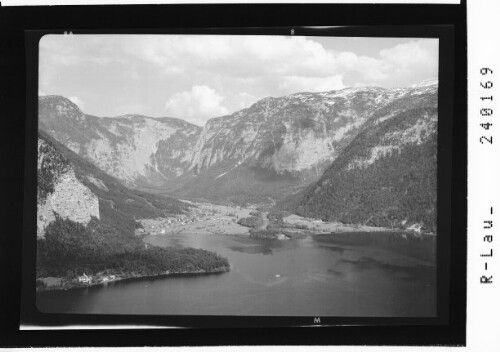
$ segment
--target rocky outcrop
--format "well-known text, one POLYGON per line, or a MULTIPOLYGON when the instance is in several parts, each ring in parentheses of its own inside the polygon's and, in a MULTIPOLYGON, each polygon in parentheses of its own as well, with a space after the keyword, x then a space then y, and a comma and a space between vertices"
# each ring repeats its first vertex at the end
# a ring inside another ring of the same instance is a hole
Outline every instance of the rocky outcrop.
POLYGON ((99 208, 99 199, 92 191, 78 180, 72 167, 57 150, 43 139, 39 138, 38 143, 38 183, 39 187, 37 207, 37 237, 43 237, 46 226, 55 219, 56 214, 62 217, 80 223, 87 224, 91 219, 91 217, 100 217, 99 208))
POLYGON ((61 175, 57 181, 52 194, 49 194, 45 201, 38 205, 37 212, 37 236, 42 238, 45 229, 48 224, 55 220, 55 214, 79 223, 87 224, 91 220, 91 216, 99 218, 99 200, 89 189, 76 179, 73 169, 67 173, 61 175))

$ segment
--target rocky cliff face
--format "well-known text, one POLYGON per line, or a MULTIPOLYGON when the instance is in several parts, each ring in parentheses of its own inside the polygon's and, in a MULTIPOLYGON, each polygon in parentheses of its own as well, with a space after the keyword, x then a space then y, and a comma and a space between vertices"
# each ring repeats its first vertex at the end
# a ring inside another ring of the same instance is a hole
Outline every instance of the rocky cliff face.
POLYGON ((228 116, 212 119, 206 125, 196 145, 191 167, 198 172, 216 165, 220 162, 231 160, 238 165, 251 160, 260 167, 267 168, 279 174, 289 173, 296 174, 313 169, 317 172, 323 171, 318 166, 331 163, 339 153, 357 134, 359 130, 374 112, 406 92, 402 90, 389 91, 381 88, 354 88, 322 93, 299 93, 284 97, 263 99, 249 108, 228 116))
POLYGON ((127 185, 131 186, 146 185, 150 186, 161 185, 166 181, 183 174, 185 169, 190 165, 194 145, 200 132, 201 128, 181 120, 169 118, 151 118, 139 115, 125 115, 114 118, 100 118, 82 113, 78 107, 67 99, 57 96, 40 97, 39 104, 39 128, 47 133, 73 151, 88 160, 92 161, 96 166, 119 179, 127 185))
POLYGON ((98 197, 87 187, 77 179, 73 168, 57 150, 52 145, 42 138, 38 138, 38 188, 37 211, 37 237, 43 237, 46 226, 51 222, 55 220, 55 213, 64 218, 80 223, 87 224, 93 217, 100 218, 98 197))
POLYGON ((335 160, 318 181, 312 184, 303 191, 283 203, 284 208, 308 216, 321 218, 327 220, 338 220, 350 223, 364 223, 377 226, 425 228, 434 232, 436 228, 437 180, 437 123, 438 119, 437 84, 428 83, 412 87, 390 103, 375 112, 356 137, 335 160))
POLYGON ((226 198, 238 192, 245 199, 252 195, 256 196, 261 195, 277 199, 299 187, 306 185, 318 179, 324 171, 356 136, 360 130, 375 113, 392 102, 409 93, 409 89, 396 89, 390 90, 373 87, 363 87, 320 93, 300 93, 278 98, 266 98, 245 109, 231 115, 209 120, 199 137, 190 168, 198 178, 189 181, 183 191, 189 195, 201 194, 209 198, 226 198), (201 184, 210 185, 202 189, 201 184))

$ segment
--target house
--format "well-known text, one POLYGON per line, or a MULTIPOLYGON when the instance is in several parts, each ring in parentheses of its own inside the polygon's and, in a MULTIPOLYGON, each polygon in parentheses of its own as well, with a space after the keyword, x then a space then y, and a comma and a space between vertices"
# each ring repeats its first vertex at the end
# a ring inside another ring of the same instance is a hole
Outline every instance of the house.
POLYGON ((86 275, 84 272, 83 275, 78 277, 78 281, 82 283, 91 283, 91 277, 86 275))
POLYGON ((422 233, 422 227, 424 227, 420 224, 416 223, 407 228, 407 230, 412 231, 415 233, 419 234, 422 233))
POLYGON ((101 281, 104 283, 106 283, 112 281, 116 279, 116 276, 114 275, 107 275, 109 276, 104 276, 101 281))

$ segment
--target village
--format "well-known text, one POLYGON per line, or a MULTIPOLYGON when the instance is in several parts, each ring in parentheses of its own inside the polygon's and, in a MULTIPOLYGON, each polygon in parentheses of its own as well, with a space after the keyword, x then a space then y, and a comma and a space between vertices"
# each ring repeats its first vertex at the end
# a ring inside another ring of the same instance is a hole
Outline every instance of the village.
POLYGON ((87 276, 84 272, 82 276, 78 276, 78 283, 85 284, 105 284, 109 282, 115 281, 119 279, 116 275, 108 275, 98 274, 94 276, 88 275, 87 276))
POLYGON ((256 206, 245 207, 228 205, 221 205, 197 202, 182 201, 193 205, 189 214, 186 214, 163 218, 149 219, 144 219, 138 220, 143 227, 139 228, 135 231, 135 235, 172 235, 181 233, 202 234, 222 234, 245 235, 249 235, 249 228, 238 224, 238 219, 249 217, 251 213, 256 211, 256 206))

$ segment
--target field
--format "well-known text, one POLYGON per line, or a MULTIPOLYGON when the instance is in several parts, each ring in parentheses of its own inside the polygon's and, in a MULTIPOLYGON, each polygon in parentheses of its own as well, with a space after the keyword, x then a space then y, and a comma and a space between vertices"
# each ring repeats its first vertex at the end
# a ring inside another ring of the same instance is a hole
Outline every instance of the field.
POLYGON ((243 207, 231 205, 221 205, 183 201, 191 206, 189 213, 169 217, 150 219, 140 219, 139 221, 144 228, 136 230, 136 234, 164 235, 181 233, 202 234, 224 234, 249 235, 249 228, 238 224, 238 219, 249 217, 251 212, 255 211, 255 207, 243 207))

